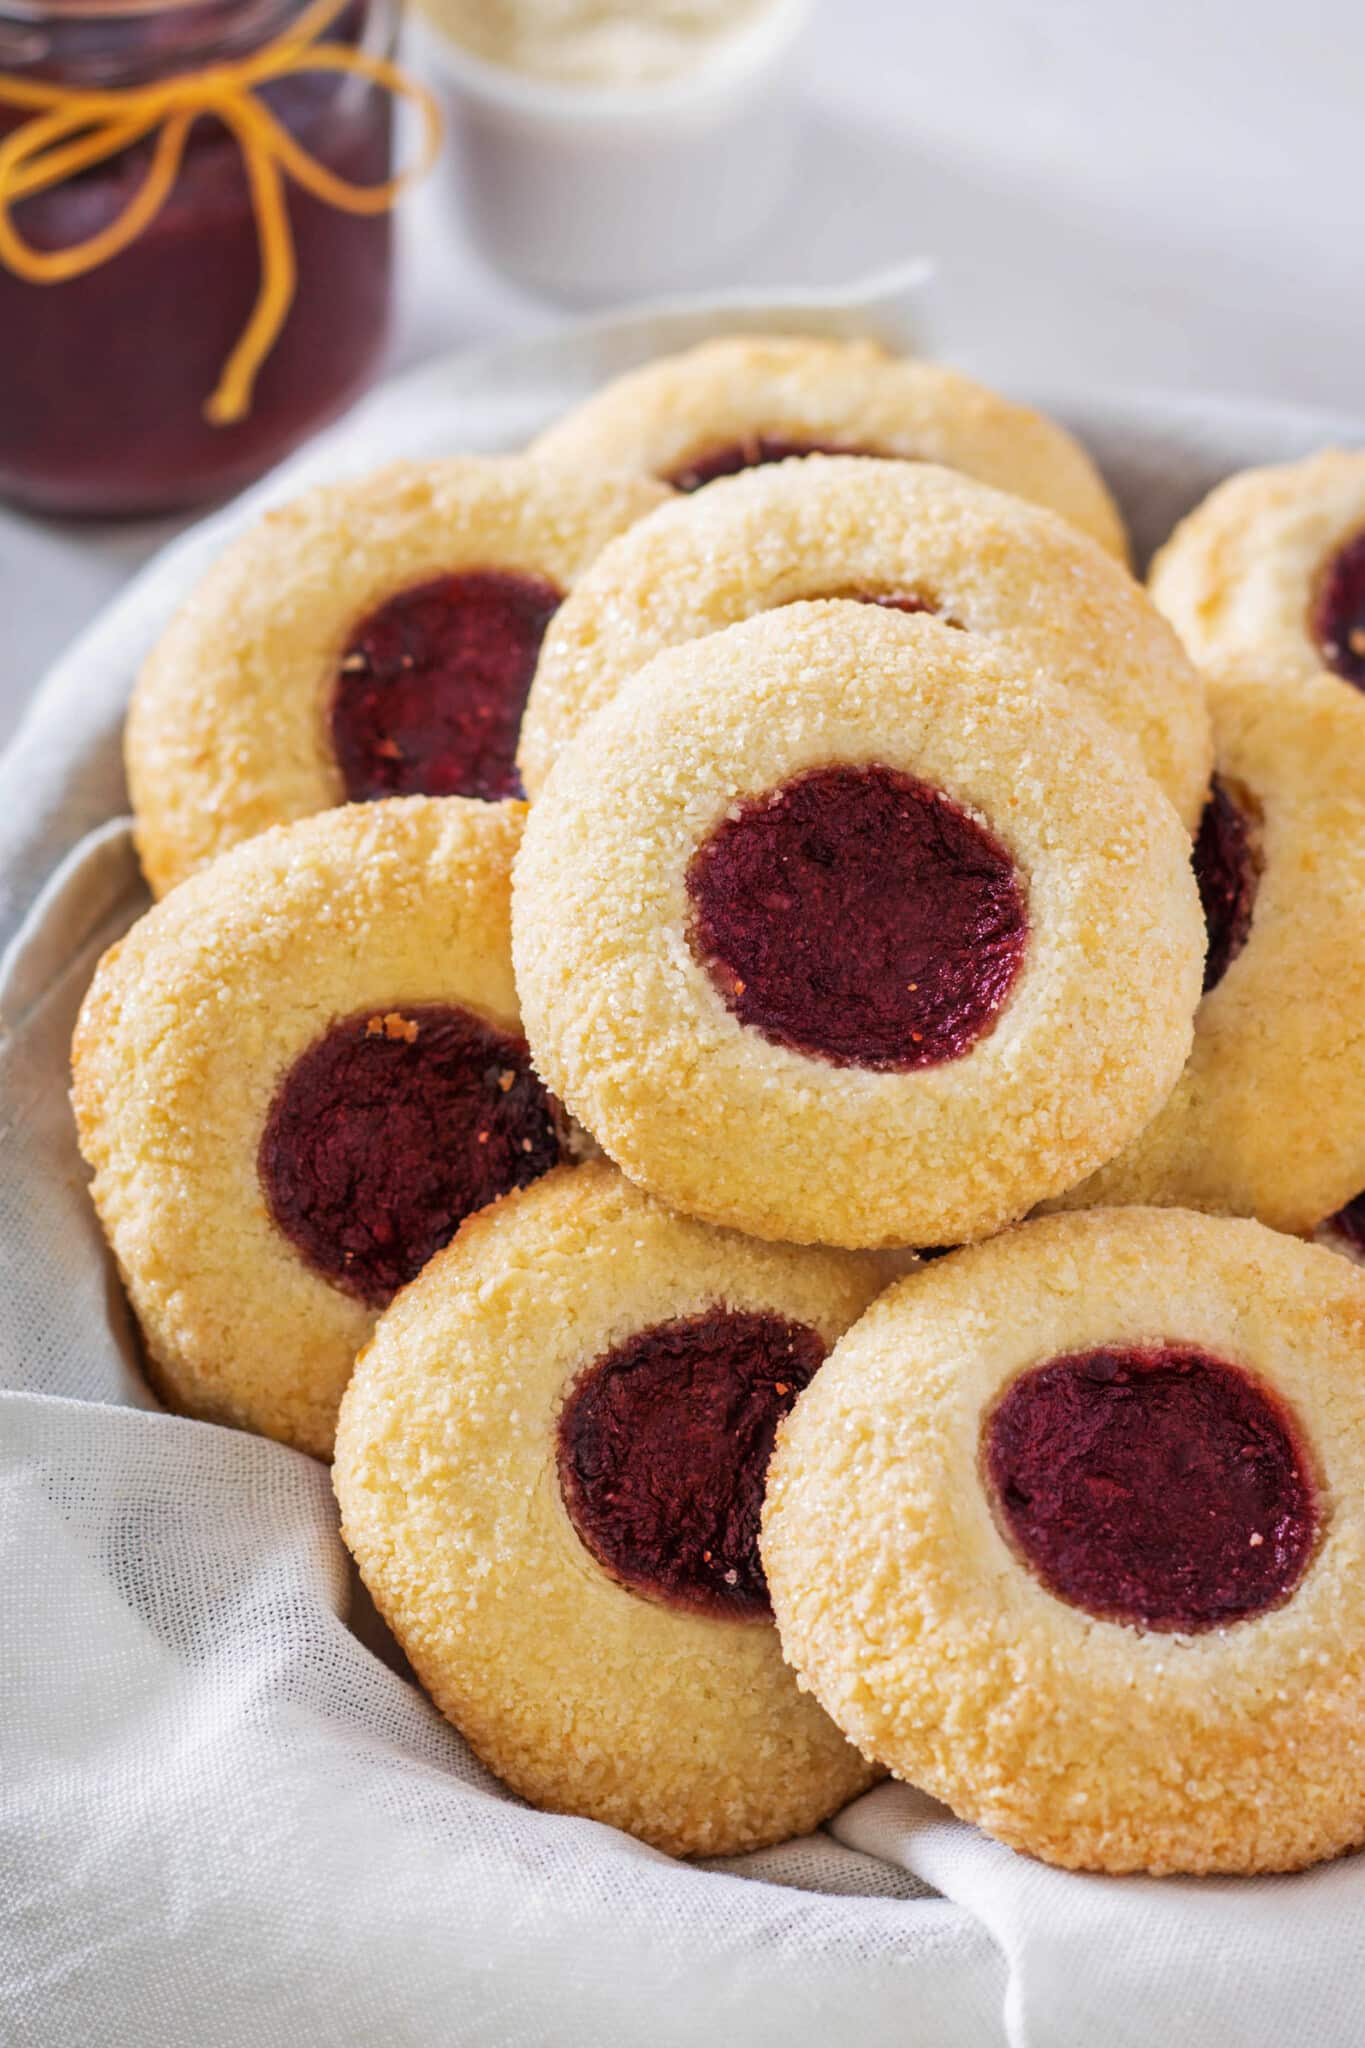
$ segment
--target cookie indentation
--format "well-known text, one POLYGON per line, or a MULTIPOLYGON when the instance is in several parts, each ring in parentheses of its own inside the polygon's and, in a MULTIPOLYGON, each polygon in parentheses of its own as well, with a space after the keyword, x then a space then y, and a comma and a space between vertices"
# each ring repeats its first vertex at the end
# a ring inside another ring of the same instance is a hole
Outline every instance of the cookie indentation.
POLYGON ((452 1236, 464 1218, 513 1189, 526 1186, 559 1162, 561 1147, 553 1102, 531 1071, 525 1043, 450 1005, 419 1005, 362 1013, 331 1025, 295 1062, 276 1095, 261 1140, 257 1165, 271 1216, 308 1265, 333 1284, 375 1308, 386 1304, 452 1236))
POLYGON ((1214 990, 1245 945, 1252 925, 1260 868, 1251 801, 1240 802, 1227 783, 1215 775, 1196 837, 1193 860, 1208 936, 1203 992, 1214 990))
POLYGON ((717 1307, 699 1315, 657 1325, 625 1340, 582 1373, 565 1404, 559 1427, 558 1469, 564 1503, 581 1541, 613 1579, 648 1597, 706 1614, 741 1619, 767 1617, 771 1610, 759 1549, 760 1511, 777 1426, 824 1360, 825 1346, 814 1328, 775 1315, 717 1307))
POLYGON ((1059 1358, 1016 1378, 986 1421, 981 1464, 1005 1533, 1025 1562, 1055 1596, 1100 1618, 1157 1631, 1199 1632, 1265 1613, 1291 1596, 1312 1557, 1320 1524, 1315 1489, 1299 1435, 1284 1405, 1246 1372, 1193 1348, 1171 1345, 1146 1349, 1104 1348, 1059 1358))
POLYGON ((939 616, 945 625, 956 626, 958 622, 938 614, 936 604, 918 593, 895 591, 880 592, 862 588, 847 588, 819 593, 822 597, 862 603, 911 615, 916 614, 939 616))
POLYGON ((369 615, 353 632, 342 658, 330 711, 330 734, 349 802, 398 795, 467 796, 493 801, 523 794, 514 759, 520 724, 545 632, 563 594, 543 579, 504 570, 478 569, 433 579, 398 593, 369 615))
POLYGON ((839 456, 875 456, 878 451, 850 446, 755 432, 737 441, 706 449, 662 479, 680 492, 690 493, 717 479, 737 474, 748 469, 815 454, 839 456))
POLYGON ((894 769, 876 765, 815 770, 744 806, 720 825, 691 860, 687 880, 694 913, 693 944, 732 1013, 767 1039, 834 1064, 886 1070, 914 1070, 959 1058, 992 1028, 1020 970, 1029 937, 1025 888, 1005 846, 941 792, 894 769))
POLYGON ((1360 689, 1365 689, 1365 528, 1348 540, 1325 565, 1317 581, 1310 617, 1310 630, 1328 668, 1360 689))

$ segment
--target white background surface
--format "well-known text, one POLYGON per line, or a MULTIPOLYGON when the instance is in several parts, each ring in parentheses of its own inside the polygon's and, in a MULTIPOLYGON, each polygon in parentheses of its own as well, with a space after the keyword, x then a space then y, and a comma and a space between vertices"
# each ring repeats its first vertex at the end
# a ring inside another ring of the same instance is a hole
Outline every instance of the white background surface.
MULTIPOLYGON (((1004 386, 1032 390, 1131 385, 1297 399, 1365 414, 1365 183, 1360 150, 1365 88, 1365 11, 1350 0, 948 0, 820 0, 795 65, 804 129, 797 181, 761 244, 738 263, 695 284, 834 282, 915 252, 938 260, 928 336, 936 351, 1004 386)), ((0 739, 7 733, 45 665, 169 529, 67 530, 0 519, 0 599, 8 630, 0 680, 0 739)), ((405 213, 395 369, 444 349, 548 325, 563 312, 498 280, 468 247, 441 173, 405 213)))

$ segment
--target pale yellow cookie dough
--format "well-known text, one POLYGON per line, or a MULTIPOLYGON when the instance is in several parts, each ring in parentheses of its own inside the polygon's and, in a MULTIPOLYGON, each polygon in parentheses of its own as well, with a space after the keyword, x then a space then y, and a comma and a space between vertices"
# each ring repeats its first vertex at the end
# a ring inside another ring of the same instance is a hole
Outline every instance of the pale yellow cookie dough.
POLYGON ((607 1822, 675 1854, 730 1854, 809 1831, 876 1776, 786 1672, 771 1620, 718 1618, 643 1596, 612 1579, 580 1540, 561 1495, 556 1452, 559 1411, 581 1372, 634 1333, 724 1307, 770 1313, 812 1327, 829 1346, 867 1305, 878 1284, 870 1262, 837 1254, 763 1246, 674 1216, 600 1162, 554 1174, 474 1217, 382 1318, 343 1401, 334 1474, 345 1539, 375 1600, 436 1703, 510 1787, 539 1806, 607 1822))
POLYGON ((262 1133, 283 1077, 332 1022, 372 1010, 381 1021, 407 1004, 456 1004, 510 1035, 521 1033, 508 944, 509 877, 525 806, 412 798, 341 808, 255 838, 175 890, 104 957, 83 1007, 73 1045, 74 1107, 97 1210, 140 1324, 155 1384, 176 1409, 278 1438, 319 1456, 330 1456, 337 1404, 376 1312, 311 1269, 272 1219, 257 1167, 262 1133))
POLYGON ((997 1229, 1108 1160, 1157 1111, 1185 1062, 1202 974, 1203 924, 1184 831, 1170 805, 1099 720, 1063 688, 1012 668, 985 638, 875 607, 835 602, 791 606, 661 654, 565 750, 531 814, 514 882, 514 957, 528 1036, 540 1075, 630 1176, 681 1210, 767 1238, 868 1247, 959 1243, 997 1229), (944 793, 1007 848, 1026 884, 1030 933, 1020 975, 991 1028, 961 1057, 910 1071, 876 1071, 799 1053, 740 1023, 692 946, 687 871, 696 850, 736 808, 828 764, 883 765, 944 793))
POLYGON ((1328 450, 1301 462, 1241 472, 1219 485, 1178 527, 1153 561, 1149 580, 1153 599, 1176 627, 1196 661, 1211 664, 1248 659, 1287 679, 1306 678, 1328 666, 1310 628, 1320 577, 1341 546, 1365 530, 1365 451, 1328 450))
POLYGON ((394 466, 357 481, 321 487, 268 514, 228 547, 176 615, 143 666, 131 704, 124 748, 140 855, 151 889, 158 895, 223 851, 262 830, 345 802, 345 792, 326 722, 340 662, 351 630, 390 597, 432 579, 466 570, 516 571, 567 591, 605 543, 666 496, 662 488, 636 475, 566 474, 525 459, 470 456, 394 466))
POLYGON ((1154 1120, 1110 1163, 1066 1197, 1066 1204, 1159 1203, 1255 1216, 1278 1229, 1305 1234, 1365 1189, 1365 699, 1329 675, 1270 676, 1239 666, 1209 676, 1219 774, 1250 808, 1261 867, 1245 946, 1197 1008, 1191 1059, 1154 1120))
POLYGON ((837 1348, 780 1432, 764 1513, 763 1555, 786 1654, 802 1681, 865 1752, 1015 1848, 1067 1867, 1115 1871, 1227 1873, 1294 1869, 1365 1843, 1365 1374, 1365 1276, 1346 1261, 1248 1222, 1133 1208, 1045 1219, 925 1267, 885 1295, 837 1348), (1318 1472, 1319 1546, 1283 1604, 1199 1634, 1148 1631, 1094 1616, 1049 1592, 1001 1533, 981 1473, 982 1422, 1001 1392, 1030 1367, 1087 1349, 1168 1344, 1193 1346, 1254 1376, 1290 1410, 1318 1472))
POLYGON ((535 797, 559 749, 629 676, 665 648, 795 600, 844 596, 913 601, 948 621, 992 638, 1005 661, 1071 687, 1128 739, 1190 828, 1198 823, 1213 754, 1202 681, 1171 630, 1123 568, 1055 514, 936 465, 816 456, 750 470, 660 507, 606 547, 550 623, 522 726, 519 762, 527 791, 535 797))
POLYGON ((892 356, 873 343, 743 336, 715 339, 680 355, 659 359, 614 380, 541 436, 533 451, 568 467, 632 468, 669 481, 709 455, 764 436, 845 452, 939 463, 1051 508, 1123 560, 1128 548, 1119 513, 1093 461, 1071 434, 1039 413, 1002 397, 941 364, 892 356))

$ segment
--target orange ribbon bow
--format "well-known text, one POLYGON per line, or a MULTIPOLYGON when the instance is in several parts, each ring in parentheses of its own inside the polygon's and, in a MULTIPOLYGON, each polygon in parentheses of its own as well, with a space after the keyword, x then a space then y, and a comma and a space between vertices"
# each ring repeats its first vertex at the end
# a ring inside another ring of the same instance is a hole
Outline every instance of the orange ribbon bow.
POLYGON ((203 115, 215 115, 235 137, 245 166, 261 247, 261 283, 255 306, 204 410, 212 424, 228 425, 249 413, 253 384, 287 317, 296 290, 297 266, 285 190, 286 177, 320 200, 352 215, 375 215, 391 207, 403 189, 429 169, 440 147, 441 117, 432 96, 390 61, 348 46, 319 42, 350 0, 313 0, 290 28, 249 57, 140 86, 92 91, 0 73, 0 103, 34 111, 0 146, 0 262, 26 281, 49 284, 80 276, 122 252, 153 222, 176 186, 192 124, 203 115), (418 162, 406 172, 373 186, 358 186, 329 171, 304 149, 256 94, 259 86, 295 73, 326 70, 356 74, 417 107, 424 121, 424 139, 418 162), (85 241, 54 252, 37 251, 18 234, 10 214, 14 201, 56 185, 156 131, 148 174, 120 217, 85 241))

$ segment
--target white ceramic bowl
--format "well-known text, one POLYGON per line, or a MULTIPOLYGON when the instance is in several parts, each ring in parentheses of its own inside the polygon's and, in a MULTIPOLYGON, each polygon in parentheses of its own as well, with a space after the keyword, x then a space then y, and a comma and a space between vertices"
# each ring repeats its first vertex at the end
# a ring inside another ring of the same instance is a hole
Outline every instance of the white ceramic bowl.
POLYGON ((574 301, 605 300, 688 284, 753 239, 772 213, 791 173, 796 123, 786 64, 814 0, 771 0, 748 28, 720 43, 700 67, 675 81, 638 88, 589 88, 544 81, 489 64, 462 48, 426 17, 416 23, 420 50, 449 114, 450 144, 446 152, 474 238, 493 263, 527 284, 574 301))

